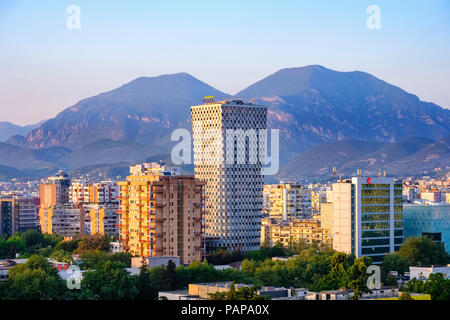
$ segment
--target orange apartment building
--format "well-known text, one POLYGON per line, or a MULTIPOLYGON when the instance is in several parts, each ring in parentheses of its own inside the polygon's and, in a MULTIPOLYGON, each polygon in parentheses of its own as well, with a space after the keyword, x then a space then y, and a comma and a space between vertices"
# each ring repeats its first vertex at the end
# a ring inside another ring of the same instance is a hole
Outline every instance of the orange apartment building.
POLYGON ((204 203, 203 188, 205 183, 192 176, 179 175, 175 173, 176 168, 165 167, 155 163, 130 167, 131 175, 127 177, 127 181, 119 181, 120 194, 119 199, 120 203, 118 212, 120 217, 119 230, 123 250, 127 251, 134 255, 143 257, 158 256, 179 256, 182 264, 189 264, 194 261, 201 261, 204 253, 203 234, 203 207, 204 203))

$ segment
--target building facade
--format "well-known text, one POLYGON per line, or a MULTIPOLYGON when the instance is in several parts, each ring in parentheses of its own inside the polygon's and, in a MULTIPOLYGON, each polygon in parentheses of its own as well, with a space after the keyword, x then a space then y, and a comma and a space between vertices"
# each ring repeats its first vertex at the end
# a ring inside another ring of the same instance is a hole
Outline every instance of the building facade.
POLYGON ((119 202, 106 202, 104 203, 97 203, 83 204, 86 212, 86 217, 89 223, 85 224, 86 232, 87 233, 92 235, 96 234, 103 235, 119 235, 119 229, 117 225, 119 224, 119 217, 117 213, 119 209, 119 202))
POLYGON ((371 257, 374 263, 381 263, 386 253, 391 253, 398 250, 399 246, 403 243, 403 219, 402 186, 401 182, 394 182, 394 178, 387 178, 353 177, 355 178, 339 181, 333 185, 333 248, 338 251, 353 254, 357 257, 366 256, 371 257))
POLYGON ((321 228, 328 231, 328 232, 331 238, 333 234, 333 203, 331 202, 325 202, 320 204, 320 216, 321 228))
POLYGON ((10 236, 17 232, 24 232, 29 229, 38 229, 38 222, 35 202, 34 198, 8 198, 6 199, 0 199, 0 235, 10 236))
POLYGON ((303 186, 298 184, 284 183, 276 184, 264 185, 263 196, 264 211, 272 218, 280 219, 287 221, 291 218, 296 218, 298 219, 311 217, 312 211, 312 194, 311 190, 307 189, 303 186))
POLYGON ((245 252, 259 249, 260 243, 261 220, 263 203, 263 161, 265 154, 267 107, 245 102, 238 100, 228 100, 216 102, 206 101, 201 105, 191 107, 195 177, 206 182, 205 191, 205 232, 212 250, 219 247, 245 252))
POLYGON ((450 252, 450 204, 436 204, 404 204, 403 212, 404 218, 404 226, 405 238, 414 236, 415 237, 428 237, 435 241, 443 243, 447 252, 450 252))
POLYGON ((204 183, 192 176, 176 175, 156 164, 146 164, 129 168, 131 174, 126 181, 119 181, 120 193, 120 208, 118 212, 120 216, 119 226, 120 238, 124 250, 141 257, 160 256, 179 256, 182 264, 188 264, 194 261, 201 261, 204 252, 203 243, 203 228, 202 224, 203 208, 203 189, 204 183))
POLYGON ((48 207, 53 206, 57 204, 65 204, 69 202, 69 191, 71 183, 71 180, 68 174, 61 170, 54 175, 47 178, 47 183, 39 184, 39 194, 41 207, 48 207))
POLYGON ((105 181, 98 183, 91 184, 77 183, 72 183, 69 189, 69 201, 73 203, 83 202, 84 203, 104 203, 117 202, 118 192, 118 188, 117 183, 110 181, 105 181))
POLYGON ((52 234, 54 233, 73 238, 87 233, 86 226, 89 222, 86 216, 86 212, 83 206, 79 206, 68 204, 57 204, 56 206, 44 207, 39 208, 40 225, 42 233, 52 234))
POLYGON ((277 219, 267 218, 262 219, 261 238, 261 244, 264 243, 272 247, 279 242, 285 246, 301 241, 303 241, 308 244, 312 244, 314 242, 321 244, 331 244, 330 232, 321 228, 319 221, 312 219, 292 219, 288 222, 277 219))

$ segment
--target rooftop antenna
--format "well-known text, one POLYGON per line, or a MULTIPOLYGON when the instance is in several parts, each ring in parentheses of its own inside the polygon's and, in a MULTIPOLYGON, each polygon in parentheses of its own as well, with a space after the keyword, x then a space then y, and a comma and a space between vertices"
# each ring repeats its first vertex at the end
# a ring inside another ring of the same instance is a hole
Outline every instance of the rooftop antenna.
POLYGON ((361 169, 358 168, 357 171, 357 177, 361 177, 361 169))

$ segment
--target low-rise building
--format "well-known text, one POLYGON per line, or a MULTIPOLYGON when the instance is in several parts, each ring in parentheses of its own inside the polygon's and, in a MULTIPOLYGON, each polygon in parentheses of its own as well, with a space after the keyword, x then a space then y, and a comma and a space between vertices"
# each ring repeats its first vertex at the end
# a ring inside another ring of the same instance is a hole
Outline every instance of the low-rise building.
MULTIPOLYGON (((231 289, 232 282, 213 282, 211 283, 203 283, 189 284, 188 290, 167 291, 161 292, 160 291, 158 295, 160 299, 175 300, 210 300, 210 295, 219 292, 227 292, 231 289)), ((266 296, 279 299, 288 297, 290 290, 282 287, 276 287, 264 286, 259 289, 255 292, 259 295, 266 296)), ((236 290, 243 287, 251 287, 254 285, 243 284, 238 283, 234 285, 236 290)))
POLYGON ((410 279, 417 278, 415 279, 425 280, 429 278, 430 274, 437 273, 442 273, 445 279, 446 278, 450 278, 450 264, 446 265, 442 265, 420 266, 410 266, 410 279))
POLYGON ((161 266, 166 266, 170 260, 171 261, 177 266, 181 265, 180 264, 180 257, 170 256, 156 256, 152 257, 133 257, 131 261, 132 263, 132 267, 135 268, 140 268, 142 265, 142 261, 144 260, 146 265, 150 268, 152 267, 161 266))
POLYGON ((310 219, 292 219, 288 222, 279 220, 277 219, 266 218, 262 219, 261 242, 273 247, 277 243, 281 243, 286 246, 290 243, 294 243, 302 240, 309 244, 314 242, 330 244, 331 242, 329 231, 322 229, 318 220, 310 219))

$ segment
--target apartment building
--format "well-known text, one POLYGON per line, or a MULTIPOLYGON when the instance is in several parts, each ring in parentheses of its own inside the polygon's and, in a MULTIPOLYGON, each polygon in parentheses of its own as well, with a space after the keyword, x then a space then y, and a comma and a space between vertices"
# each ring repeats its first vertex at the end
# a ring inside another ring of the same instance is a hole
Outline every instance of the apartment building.
POLYGON ((261 243, 265 243, 270 246, 274 246, 276 243, 280 243, 285 246, 300 241, 304 241, 308 244, 312 244, 314 242, 327 244, 331 244, 331 241, 329 231, 321 228, 319 221, 312 219, 292 219, 288 222, 277 219, 269 218, 262 219, 261 239, 261 243))
POLYGON ((321 204, 327 202, 326 197, 326 192, 324 191, 311 191, 311 209, 313 213, 317 213, 321 211, 320 210, 321 204))
POLYGON ((53 206, 57 204, 64 204, 69 202, 69 189, 71 184, 71 180, 68 174, 61 170, 54 175, 47 178, 47 182, 39 185, 39 194, 41 207, 48 207, 53 206))
POLYGON ((16 197, 14 198, 8 198, 0 199, 0 235, 10 236, 17 232, 24 232, 29 229, 38 229, 38 223, 34 198, 20 198, 16 197))
POLYGON ((210 98, 204 100, 204 104, 191 107, 195 177, 206 182, 205 191, 205 234, 210 239, 209 243, 212 250, 219 247, 246 252, 259 249, 263 198, 263 161, 265 154, 267 107, 245 102, 241 100, 228 100, 215 102, 210 98))
POLYGON ((301 185, 292 183, 285 183, 281 182, 280 184, 276 184, 264 185, 263 196, 264 211, 268 213, 271 218, 280 219, 287 221, 291 218, 306 218, 311 217, 312 211, 312 191, 301 185))
POLYGON ((86 217, 89 223, 85 224, 86 233, 93 235, 95 234, 104 235, 119 235, 119 229, 117 225, 119 224, 119 215, 116 213, 119 209, 119 202, 106 202, 104 203, 90 203, 84 204, 84 208, 86 213, 86 217))
POLYGON ((327 230, 331 238, 333 234, 333 203, 331 202, 325 202, 320 204, 320 221, 322 229, 327 230))
POLYGON ((381 263, 386 253, 391 253, 398 250, 403 241, 403 219, 402 186, 400 181, 396 182, 393 178, 375 177, 363 177, 359 176, 351 179, 341 180, 333 184, 333 248, 338 251, 353 254, 357 257, 368 256, 376 263, 381 263))
POLYGON ((158 256, 179 256, 182 264, 188 264, 194 261, 201 261, 204 252, 203 243, 203 190, 204 182, 191 176, 177 175, 177 170, 154 163, 130 167, 130 174, 125 181, 119 181, 118 184, 120 189, 119 230, 122 247, 131 254, 143 257, 158 256))
POLYGON ((118 193, 118 187, 116 182, 110 181, 103 181, 103 182, 91 184, 79 183, 81 182, 72 183, 69 189, 69 201, 76 204, 80 202, 85 203, 103 203, 118 202, 117 198, 119 194, 118 193))
POLYGON ((70 204, 57 204, 56 206, 44 207, 39 208, 40 225, 42 233, 52 234, 54 233, 66 236, 67 237, 74 237, 88 233, 85 227, 89 222, 86 216, 86 212, 83 206, 79 206, 70 204))

